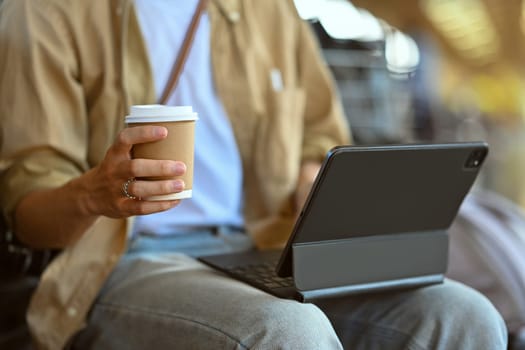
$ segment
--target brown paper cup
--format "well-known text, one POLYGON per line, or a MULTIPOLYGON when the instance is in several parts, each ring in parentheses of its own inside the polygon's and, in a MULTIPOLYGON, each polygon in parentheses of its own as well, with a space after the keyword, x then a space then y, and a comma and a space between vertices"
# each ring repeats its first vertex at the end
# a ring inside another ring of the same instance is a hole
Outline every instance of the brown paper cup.
MULTIPOLYGON (((134 145, 132 151, 132 158, 164 160, 175 160, 184 162, 187 168, 186 172, 183 176, 177 177, 173 177, 173 179, 179 178, 183 180, 185 184, 185 189, 183 192, 164 195, 154 196, 143 198, 147 200, 168 200, 188 198, 192 197, 194 151, 195 123, 197 119, 197 114, 193 111, 191 106, 137 105, 139 106, 131 106, 130 115, 126 117, 126 122, 130 127, 142 125, 159 125, 168 128, 168 135, 165 139, 155 142, 134 145)), ((152 177, 147 178, 141 178, 141 180, 151 180, 170 179, 172 178, 152 177)))

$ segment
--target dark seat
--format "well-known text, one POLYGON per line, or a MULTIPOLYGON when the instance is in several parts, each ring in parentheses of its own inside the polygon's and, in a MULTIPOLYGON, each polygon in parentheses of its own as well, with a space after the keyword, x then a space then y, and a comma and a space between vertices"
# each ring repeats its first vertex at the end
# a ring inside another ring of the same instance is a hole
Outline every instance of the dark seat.
POLYGON ((25 319, 25 315, 31 295, 38 282, 38 277, 24 277, 16 279, 0 281, 0 310, 3 310, 0 314, 0 349, 9 350, 26 350, 31 349, 30 337, 27 325, 25 319))
MULTIPOLYGON (((7 350, 27 350, 32 348, 27 325, 25 319, 25 315, 31 295, 37 285, 39 277, 30 275, 17 277, 0 274, 0 349, 7 350)), ((4 222, 0 218, 0 237, 5 237, 6 229, 4 222)), ((1 255, 0 260, 5 264, 6 257, 1 255)), ((1 249, 0 254, 4 255, 8 252, 1 249)))

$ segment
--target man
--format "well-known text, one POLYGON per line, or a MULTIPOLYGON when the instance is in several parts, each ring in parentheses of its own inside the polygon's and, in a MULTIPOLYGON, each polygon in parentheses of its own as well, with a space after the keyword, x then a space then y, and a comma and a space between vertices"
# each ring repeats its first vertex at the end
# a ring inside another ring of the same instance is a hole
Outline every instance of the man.
POLYGON ((186 167, 179 161, 130 159, 132 145, 163 139, 168 131, 160 127, 125 128, 123 121, 130 105, 155 103, 166 83, 197 2, 121 1, 6 0, 1 9, 0 32, 2 159, 2 205, 20 240, 32 246, 64 249, 44 273, 30 305, 28 320, 36 344, 42 348, 191 348, 256 348, 328 349, 345 347, 360 348, 506 348, 506 331, 499 315, 488 301, 475 292, 454 282, 407 292, 327 300, 317 306, 276 298, 207 268, 192 257, 201 253, 282 246, 291 229, 292 223, 328 149, 350 140, 334 87, 308 26, 299 19, 290 0, 211 0, 199 26, 179 84, 168 100, 167 104, 191 104, 199 113, 196 141, 194 196, 191 200, 154 202, 134 199, 184 190, 181 181, 128 181, 146 176, 181 175, 186 167), (137 215, 135 222, 122 220, 137 215))

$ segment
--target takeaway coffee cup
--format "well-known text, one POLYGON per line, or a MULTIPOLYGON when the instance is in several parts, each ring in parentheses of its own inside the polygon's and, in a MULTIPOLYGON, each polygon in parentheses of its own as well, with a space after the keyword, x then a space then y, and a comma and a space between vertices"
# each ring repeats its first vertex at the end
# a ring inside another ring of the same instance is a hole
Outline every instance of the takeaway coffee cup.
MULTIPOLYGON (((159 141, 134 145, 132 151, 132 157, 137 158, 163 160, 175 160, 184 162, 187 168, 186 173, 182 176, 173 178, 181 178, 185 184, 185 191, 178 193, 147 197, 146 200, 167 200, 189 198, 192 196, 194 150, 195 123, 198 118, 191 106, 138 105, 131 106, 130 113, 126 118, 126 123, 129 127, 144 125, 157 125, 166 127, 168 130, 168 137, 159 141)), ((171 179, 161 177, 148 177, 140 180, 152 180, 171 179)))

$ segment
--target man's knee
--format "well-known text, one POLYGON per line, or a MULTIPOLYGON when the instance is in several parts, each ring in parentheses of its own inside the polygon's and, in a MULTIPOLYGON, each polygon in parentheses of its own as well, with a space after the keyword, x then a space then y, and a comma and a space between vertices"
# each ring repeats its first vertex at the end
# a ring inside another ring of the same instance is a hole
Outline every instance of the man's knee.
POLYGON ((302 304, 297 302, 285 300, 279 300, 262 310, 257 319, 259 320, 258 331, 254 331, 251 335, 251 339, 245 343, 251 344, 250 348, 259 349, 341 349, 342 347, 338 338, 329 320, 321 310, 312 304, 302 304))
POLYGON ((501 316, 488 299, 480 293, 459 283, 448 280, 446 283, 434 289, 430 288, 428 293, 422 293, 418 299, 419 307, 426 310, 429 321, 433 323, 439 338, 448 341, 450 345, 455 342, 463 348, 474 348, 480 344, 485 344, 479 349, 505 349, 507 337, 506 327, 501 316))
POLYGON ((475 317, 477 321, 493 324, 499 324, 503 325, 503 321, 500 315, 490 301, 480 293, 471 288, 457 282, 448 280, 437 293, 431 293, 425 296, 433 302, 426 304, 426 308, 431 307, 433 312, 440 313, 440 317, 446 321, 448 319, 463 319, 467 320, 475 317))

